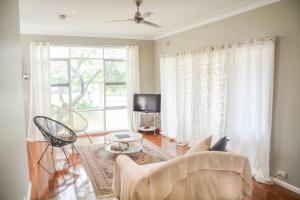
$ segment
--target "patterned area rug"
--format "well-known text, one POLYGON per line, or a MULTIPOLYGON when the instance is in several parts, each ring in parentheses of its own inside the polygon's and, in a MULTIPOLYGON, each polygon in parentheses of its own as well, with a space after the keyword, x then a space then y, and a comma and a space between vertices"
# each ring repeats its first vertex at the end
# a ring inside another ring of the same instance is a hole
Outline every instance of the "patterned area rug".
MULTIPOLYGON (((112 190, 113 167, 114 167, 115 160, 118 155, 105 151, 105 144, 98 144, 94 145, 76 146, 80 154, 80 158, 83 165, 92 183, 97 199, 105 199, 114 196, 112 190)), ((145 164, 163 161, 169 160, 173 157, 168 154, 163 152, 159 147, 148 141, 144 139, 143 142, 143 152, 128 154, 127 155, 134 161, 138 164, 145 164)))

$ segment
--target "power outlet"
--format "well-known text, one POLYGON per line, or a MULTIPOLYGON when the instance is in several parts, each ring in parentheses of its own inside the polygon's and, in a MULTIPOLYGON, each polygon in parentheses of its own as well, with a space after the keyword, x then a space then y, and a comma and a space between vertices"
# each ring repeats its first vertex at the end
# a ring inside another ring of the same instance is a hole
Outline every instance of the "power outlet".
POLYGON ((288 173, 287 172, 278 170, 277 175, 283 178, 287 178, 288 177, 288 173))

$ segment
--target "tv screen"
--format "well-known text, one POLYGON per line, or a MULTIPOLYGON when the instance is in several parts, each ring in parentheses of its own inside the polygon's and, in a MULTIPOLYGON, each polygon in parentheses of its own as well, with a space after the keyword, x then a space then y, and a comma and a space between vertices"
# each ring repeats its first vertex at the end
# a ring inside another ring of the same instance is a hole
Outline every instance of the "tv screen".
POLYGON ((134 94, 134 104, 133 109, 134 111, 145 112, 160 112, 161 96, 160 94, 134 94))

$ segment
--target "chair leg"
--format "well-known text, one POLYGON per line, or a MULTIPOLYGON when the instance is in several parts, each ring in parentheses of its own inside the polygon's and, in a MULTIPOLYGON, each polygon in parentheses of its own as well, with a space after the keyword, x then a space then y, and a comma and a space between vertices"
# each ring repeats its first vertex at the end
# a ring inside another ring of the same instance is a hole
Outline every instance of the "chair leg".
POLYGON ((77 149, 72 142, 71 146, 72 144, 72 148, 74 148, 78 155, 80 155, 77 149))
POLYGON ((70 163, 68 158, 63 147, 64 146, 61 147, 65 155, 67 161, 70 167, 70 163))
POLYGON ((84 132, 86 136, 87 136, 91 143, 92 143, 92 141, 90 137, 86 132, 85 130, 84 132))
POLYGON ((47 146, 42 154, 42 155, 39 160, 38 163, 39 166, 40 164, 40 162, 44 155, 49 146, 49 142, 47 145, 47 146))

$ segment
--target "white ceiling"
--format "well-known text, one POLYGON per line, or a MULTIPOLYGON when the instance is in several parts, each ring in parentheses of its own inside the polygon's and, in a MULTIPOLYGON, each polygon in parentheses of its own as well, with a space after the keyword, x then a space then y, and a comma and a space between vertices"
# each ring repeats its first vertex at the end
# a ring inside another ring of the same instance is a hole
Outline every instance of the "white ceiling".
POLYGON ((131 22, 104 23, 100 21, 106 20, 125 19, 132 18, 136 10, 134 0, 20 0, 20 26, 22 34, 66 35, 83 36, 108 37, 146 39, 156 39, 178 32, 228 17, 262 6, 278 1, 279 0, 144 0, 140 9, 142 13, 149 11, 155 13, 147 20, 162 25, 161 29, 131 22), (59 20, 58 14, 64 14, 68 17, 64 20, 59 20))

